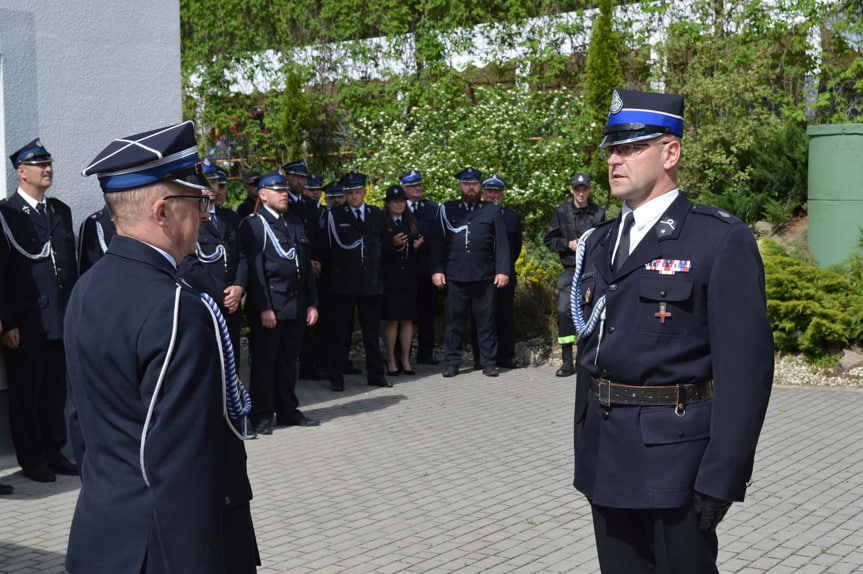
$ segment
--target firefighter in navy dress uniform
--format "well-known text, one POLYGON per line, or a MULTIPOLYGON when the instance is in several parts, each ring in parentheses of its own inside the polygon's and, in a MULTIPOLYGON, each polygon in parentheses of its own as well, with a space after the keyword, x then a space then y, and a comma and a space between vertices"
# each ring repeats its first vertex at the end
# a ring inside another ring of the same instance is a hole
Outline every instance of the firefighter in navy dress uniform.
POLYGON ((436 223, 438 203, 423 198, 423 185, 421 172, 414 169, 400 177, 400 181, 407 197, 407 206, 418 225, 418 233, 426 239, 417 251, 417 268, 418 274, 416 296, 417 318, 417 364, 437 365, 438 361, 434 359, 435 334, 434 323, 437 304, 437 290, 431 279, 432 272, 430 254, 430 246, 428 240, 436 223))
POLYGON ((252 357, 250 390, 252 395, 253 408, 250 419, 258 434, 272 434, 273 414, 281 426, 317 426, 319 422, 304 415, 300 410, 295 390, 297 377, 297 361, 306 327, 316 324, 318 299, 316 283, 312 270, 310 241, 300 220, 288 213, 288 197, 286 179, 276 170, 262 175, 258 181, 260 205, 258 213, 243 220, 240 229, 241 242, 248 264, 248 295, 246 301, 246 311, 251 330, 251 347, 252 357))
POLYGON ((44 196, 53 182, 52 157, 37 138, 12 154, 10 158, 19 178, 19 186, 16 193, 1 202, 2 228, 0 234, 0 300, 4 301, 3 331, 0 337, 5 348, 11 434, 18 462, 27 478, 41 482, 54 482, 56 474, 77 475, 77 468, 60 452, 67 439, 64 412, 66 400, 63 321, 68 299, 77 278, 77 265, 72 218, 70 208, 58 199, 44 196))
POLYGON ((583 173, 577 173, 571 177, 570 191, 574 199, 556 207, 544 237, 544 243, 548 249, 559 255, 563 269, 557 280, 558 306, 557 310, 558 322, 558 343, 561 347, 562 355, 562 364, 555 374, 559 377, 566 377, 575 374, 573 347, 576 339, 572 317, 570 299, 575 261, 575 250, 579 239, 584 232, 606 220, 605 209, 590 201, 591 183, 589 176, 583 173))
POLYGON ((445 363, 444 377, 457 376, 462 358, 461 346, 469 309, 473 309, 473 321, 477 327, 480 351, 480 362, 485 376, 499 376, 496 364, 497 340, 494 312, 496 290, 508 285, 511 265, 509 246, 504 219, 499 207, 480 200, 481 172, 470 167, 456 174, 462 199, 441 203, 431 239, 432 277, 437 288, 446 287, 445 308, 446 312, 445 363))
MULTIPOLYGON (((498 289, 495 307, 495 319, 498 342, 498 352, 496 358, 497 366, 513 370, 520 367, 515 357, 515 325, 514 306, 515 290, 517 283, 515 263, 521 253, 523 242, 523 230, 520 216, 516 211, 502 206, 506 182, 496 175, 493 175, 482 182, 483 198, 486 202, 500 206, 506 228, 510 251, 509 283, 505 287, 498 289)), ((479 362, 479 347, 477 330, 474 325, 471 334, 476 368, 480 367, 479 362)))
POLYGON ((253 213, 258 200, 257 189, 257 181, 260 176, 259 171, 248 171, 243 174, 243 187, 246 192, 246 196, 242 202, 236 207, 236 212, 242 219, 253 213))
POLYGON ((116 233, 116 226, 108 208, 106 206, 87 217, 80 226, 79 235, 78 253, 79 275, 91 268, 95 262, 102 258, 116 233))
POLYGON ((417 253, 424 243, 424 238, 419 234, 417 222, 407 207, 407 197, 404 188, 398 184, 387 188, 385 197, 386 233, 383 243, 383 263, 384 297, 382 314, 384 322, 383 340, 386 351, 388 374, 394 376, 403 373, 409 375, 415 374, 410 364, 410 352, 413 336, 413 322, 416 318, 416 295, 418 279, 417 268, 417 253))
POLYGON ((227 197, 227 174, 205 159, 203 163, 204 167, 204 174, 214 191, 213 201, 210 208, 209 218, 201 223, 195 252, 187 255, 179 265, 180 276, 197 289, 208 294, 220 304, 234 346, 239 352, 242 322, 241 300, 245 292, 247 277, 247 264, 240 245, 239 234, 240 217, 237 213, 224 207, 227 197))
POLYGON ((384 363, 380 348, 380 325, 382 313, 383 280, 382 265, 382 247, 386 226, 382 209, 365 204, 366 176, 355 171, 344 176, 341 181, 346 204, 331 208, 325 233, 321 242, 322 259, 329 265, 330 280, 329 284, 332 313, 332 331, 333 349, 329 356, 328 369, 332 391, 344 391, 343 367, 347 364, 350 338, 355 310, 359 319, 366 356, 367 383, 371 386, 388 387, 393 385, 384 376, 384 363))
POLYGON ((676 180, 684 131, 682 96, 617 89, 613 95, 601 151, 607 158, 611 194, 625 202, 620 216, 595 228, 581 243, 577 256, 574 312, 579 333, 574 428, 575 460, 574 486, 591 501, 599 560, 603 573, 659 572, 688 574, 716 572, 717 525, 733 501, 742 501, 752 472, 755 449, 770 394, 773 371, 773 339, 766 311, 763 269, 755 239, 746 225, 725 211, 692 203, 678 190, 676 180))
POLYGON ((119 231, 102 259, 81 278, 70 298, 65 325, 72 444, 81 468, 82 486, 73 518, 65 564, 71 574, 254 573, 259 562, 249 506, 252 495, 247 476, 244 444, 234 426, 251 407, 226 358, 231 340, 219 327, 218 307, 180 279, 176 263, 195 248, 199 222, 207 216, 211 196, 200 193, 207 181, 196 179, 201 170, 192 122, 188 122, 114 140, 84 169, 84 175, 96 175, 119 231))

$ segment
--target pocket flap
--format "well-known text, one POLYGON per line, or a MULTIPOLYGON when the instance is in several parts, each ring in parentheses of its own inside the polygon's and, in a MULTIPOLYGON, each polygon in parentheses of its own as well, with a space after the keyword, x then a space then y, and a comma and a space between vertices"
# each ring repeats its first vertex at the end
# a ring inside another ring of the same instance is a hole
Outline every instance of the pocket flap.
POLYGON ((711 406, 709 401, 702 403, 687 405, 683 416, 677 416, 674 407, 643 407, 640 414, 640 424, 644 445, 657 445, 679 443, 704 439, 710 437, 711 406))
POLYGON ((688 299, 692 292, 692 279, 688 278, 678 278, 674 279, 667 277, 641 277, 639 280, 639 298, 660 301, 682 301, 688 299))

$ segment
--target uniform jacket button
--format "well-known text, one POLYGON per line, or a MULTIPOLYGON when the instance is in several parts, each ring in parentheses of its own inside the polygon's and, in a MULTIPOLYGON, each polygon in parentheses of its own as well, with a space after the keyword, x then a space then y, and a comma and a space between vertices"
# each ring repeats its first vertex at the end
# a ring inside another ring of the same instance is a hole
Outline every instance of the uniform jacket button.
POLYGON ((230 497, 226 496, 225 499, 225 504, 228 505, 230 504, 230 497))
POLYGON ((609 418, 610 414, 608 410, 603 410, 603 419, 606 420, 609 418))
POLYGON ((685 436, 685 432, 681 430, 679 431, 678 431, 677 435, 679 438, 683 438, 685 436))
POLYGON ((608 331, 609 334, 613 333, 615 331, 615 327, 612 325, 613 326, 609 326, 608 331))
POLYGON ((608 286, 608 287, 610 291, 616 291, 618 287, 619 286, 615 283, 613 283, 608 286))

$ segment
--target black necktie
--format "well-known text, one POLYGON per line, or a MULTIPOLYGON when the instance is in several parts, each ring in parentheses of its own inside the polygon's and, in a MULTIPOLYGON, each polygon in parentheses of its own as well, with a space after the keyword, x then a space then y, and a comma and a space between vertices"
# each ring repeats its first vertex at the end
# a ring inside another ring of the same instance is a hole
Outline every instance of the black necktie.
POLYGON ((40 202, 41 203, 37 203, 36 209, 39 214, 43 216, 47 215, 46 214, 46 208, 45 204, 40 202))
POLYGON ((362 221, 362 218, 361 211, 359 208, 355 208, 355 215, 357 220, 362 221))
POLYGON ((401 218, 397 218, 395 219, 394 220, 394 226, 398 228, 399 227, 401 226, 401 218))
POLYGON ((216 217, 215 212, 211 212, 210 215, 210 220, 213 226, 217 233, 221 232, 220 231, 218 221, 216 217))
POLYGON ((414 213, 417 205, 416 202, 411 202, 409 203, 411 211, 413 213, 414 213))
POLYGON ((613 273, 618 273, 626 259, 628 258, 630 249, 630 229, 634 222, 634 217, 632 212, 628 212, 621 223, 621 227, 622 231, 617 251, 616 252, 612 267, 613 273))

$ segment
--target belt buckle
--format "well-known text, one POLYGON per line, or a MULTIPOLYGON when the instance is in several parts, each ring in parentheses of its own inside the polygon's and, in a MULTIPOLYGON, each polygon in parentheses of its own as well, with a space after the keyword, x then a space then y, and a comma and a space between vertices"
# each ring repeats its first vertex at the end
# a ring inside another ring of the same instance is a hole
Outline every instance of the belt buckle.
POLYGON ((601 406, 606 407, 611 407, 611 381, 607 379, 597 378, 599 385, 597 398, 601 406), (607 390, 606 396, 603 398, 602 389, 603 385, 605 385, 607 390))

